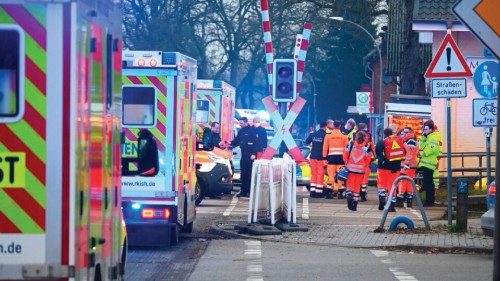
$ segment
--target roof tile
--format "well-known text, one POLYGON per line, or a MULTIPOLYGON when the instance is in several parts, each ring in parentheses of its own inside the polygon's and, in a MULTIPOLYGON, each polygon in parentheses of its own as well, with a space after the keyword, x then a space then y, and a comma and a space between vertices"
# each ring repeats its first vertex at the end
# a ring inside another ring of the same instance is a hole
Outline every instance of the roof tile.
POLYGON ((416 0, 415 3, 413 17, 414 20, 453 21, 458 21, 457 17, 456 17, 452 11, 452 7, 456 0, 416 0))

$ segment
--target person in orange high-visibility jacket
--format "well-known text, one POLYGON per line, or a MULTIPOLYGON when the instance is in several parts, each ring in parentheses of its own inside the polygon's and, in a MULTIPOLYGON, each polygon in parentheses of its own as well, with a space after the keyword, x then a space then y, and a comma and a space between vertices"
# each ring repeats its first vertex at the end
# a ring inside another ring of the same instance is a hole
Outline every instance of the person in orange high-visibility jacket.
POLYGON ((310 189, 310 197, 322 197, 323 195, 324 184, 325 166, 326 161, 323 155, 323 145, 325 137, 327 134, 326 130, 327 122, 320 122, 320 128, 316 131, 311 133, 306 140, 306 144, 311 144, 310 163, 311 170, 310 189))
MULTIPOLYGON (((365 137, 365 143, 364 145, 368 153, 372 155, 371 159, 372 163, 375 159, 375 148, 374 141, 371 135, 372 134, 368 132, 368 128, 366 124, 367 123, 359 123, 358 126, 358 130, 364 132, 366 136, 365 137)), ((370 165, 367 165, 361 186, 360 197, 360 201, 364 202, 367 201, 367 188, 369 177, 371 170, 370 165)))
POLYGON ((372 158, 372 154, 368 152, 365 145, 367 135, 364 131, 359 131, 353 135, 353 139, 345 150, 343 157, 346 169, 349 171, 346 184, 347 188, 346 194, 348 210, 357 211, 357 206, 360 195, 361 186, 366 169, 370 164, 372 158))
MULTIPOLYGON (((405 158, 402 163, 401 171, 401 175, 405 175, 413 179, 415 178, 416 170, 418 162, 418 153, 419 151, 417 142, 416 137, 411 127, 406 127, 401 131, 400 135, 403 139, 404 143, 404 147, 406 152, 405 158)), ((403 203, 406 197, 407 208, 412 208, 412 203, 414 192, 412 184, 408 180, 403 180, 399 182, 398 188, 398 192, 396 205, 403 208, 403 203)))
MULTIPOLYGON (((385 205, 387 194, 391 189, 395 180, 400 174, 402 160, 405 158, 404 153, 404 145, 401 138, 393 135, 393 130, 390 128, 384 128, 384 139, 378 142, 375 149, 378 160, 377 179, 377 183, 379 198, 379 210, 383 210, 385 205)), ((396 190, 394 190, 389 208, 389 212, 395 212, 396 194, 396 190)))
POLYGON ((344 135, 340 130, 340 121, 327 120, 327 125, 331 132, 325 136, 323 147, 323 157, 325 157, 327 161, 328 184, 325 190, 325 198, 332 199, 336 196, 340 199, 342 199, 345 188, 343 181, 337 181, 336 178, 337 171, 344 165, 343 157, 343 153, 348 142, 347 136, 344 135))

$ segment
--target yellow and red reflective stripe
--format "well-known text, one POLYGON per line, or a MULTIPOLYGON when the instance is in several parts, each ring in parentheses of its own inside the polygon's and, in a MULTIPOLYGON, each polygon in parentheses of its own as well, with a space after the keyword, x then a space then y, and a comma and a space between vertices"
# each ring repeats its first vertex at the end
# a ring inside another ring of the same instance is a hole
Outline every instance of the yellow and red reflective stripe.
POLYGON ((46 193, 45 185, 46 177, 45 171, 46 151, 46 122, 45 118, 46 110, 46 49, 45 6, 32 4, 24 5, 11 4, 13 5, 0 5, 0 23, 18 24, 25 32, 25 86, 25 108, 24 119, 18 122, 0 126, 0 151, 21 151, 26 153, 26 186, 17 188, 0 188, 0 201, 8 203, 0 205, 0 232, 21 233, 43 233, 45 228, 45 215, 46 193))
MULTIPOLYGON (((157 119, 156 128, 151 128, 150 130, 153 135, 158 139, 158 147, 161 151, 165 149, 164 145, 166 134, 166 92, 167 90, 165 86, 166 82, 166 78, 162 77, 148 76, 124 76, 124 84, 128 84, 127 82, 137 85, 150 85, 154 87, 163 94, 161 95, 157 95, 157 105, 158 109, 156 112, 157 119)), ((132 141, 137 140, 137 135, 140 129, 129 128, 124 130, 127 137, 132 141)))

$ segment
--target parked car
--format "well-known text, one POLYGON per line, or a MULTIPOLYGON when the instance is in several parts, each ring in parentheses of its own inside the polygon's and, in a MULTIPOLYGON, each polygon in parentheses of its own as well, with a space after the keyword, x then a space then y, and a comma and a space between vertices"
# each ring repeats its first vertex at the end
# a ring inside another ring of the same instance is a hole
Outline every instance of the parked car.
POLYGON ((486 200, 488 211, 484 214, 481 217, 481 227, 485 235, 492 236, 493 238, 495 225, 494 218, 496 198, 495 193, 496 195, 496 183, 494 180, 488 187, 487 191, 486 200))
POLYGON ((298 185, 305 186, 309 191, 310 187, 311 170, 310 165, 309 158, 311 150, 309 146, 304 146, 300 147, 300 148, 303 158, 307 160, 304 161, 296 164, 296 184, 298 185))

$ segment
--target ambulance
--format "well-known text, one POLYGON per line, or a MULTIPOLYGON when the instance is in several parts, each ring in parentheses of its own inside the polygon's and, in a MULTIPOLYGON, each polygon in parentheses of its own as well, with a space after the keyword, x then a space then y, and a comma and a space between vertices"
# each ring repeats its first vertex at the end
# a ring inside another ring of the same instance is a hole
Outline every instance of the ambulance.
POLYGON ((127 229, 129 245, 177 245, 179 232, 192 232, 195 215, 195 203, 194 188, 196 184, 194 157, 195 143, 194 120, 194 101, 197 78, 197 65, 195 60, 180 53, 155 51, 123 51, 122 101, 123 105, 122 115, 122 183, 123 211, 127 229))
POLYGON ((121 33, 121 6, 115 1, 40 1, 2 0, 0 4, 0 280, 123 280, 126 249, 121 217, 120 148, 121 33))
POLYGON ((232 178, 233 174, 231 161, 232 157, 232 153, 223 148, 210 148, 204 147, 202 142, 204 130, 209 130, 210 126, 214 121, 220 123, 220 136, 222 141, 228 144, 234 137, 235 92, 235 88, 224 81, 216 80, 203 80, 199 79, 197 83, 196 116, 195 120, 196 124, 196 137, 197 143, 195 156, 197 183, 195 191, 196 197, 195 204, 199 205, 205 196, 217 196, 223 193, 230 194, 233 187, 233 183, 232 178))

